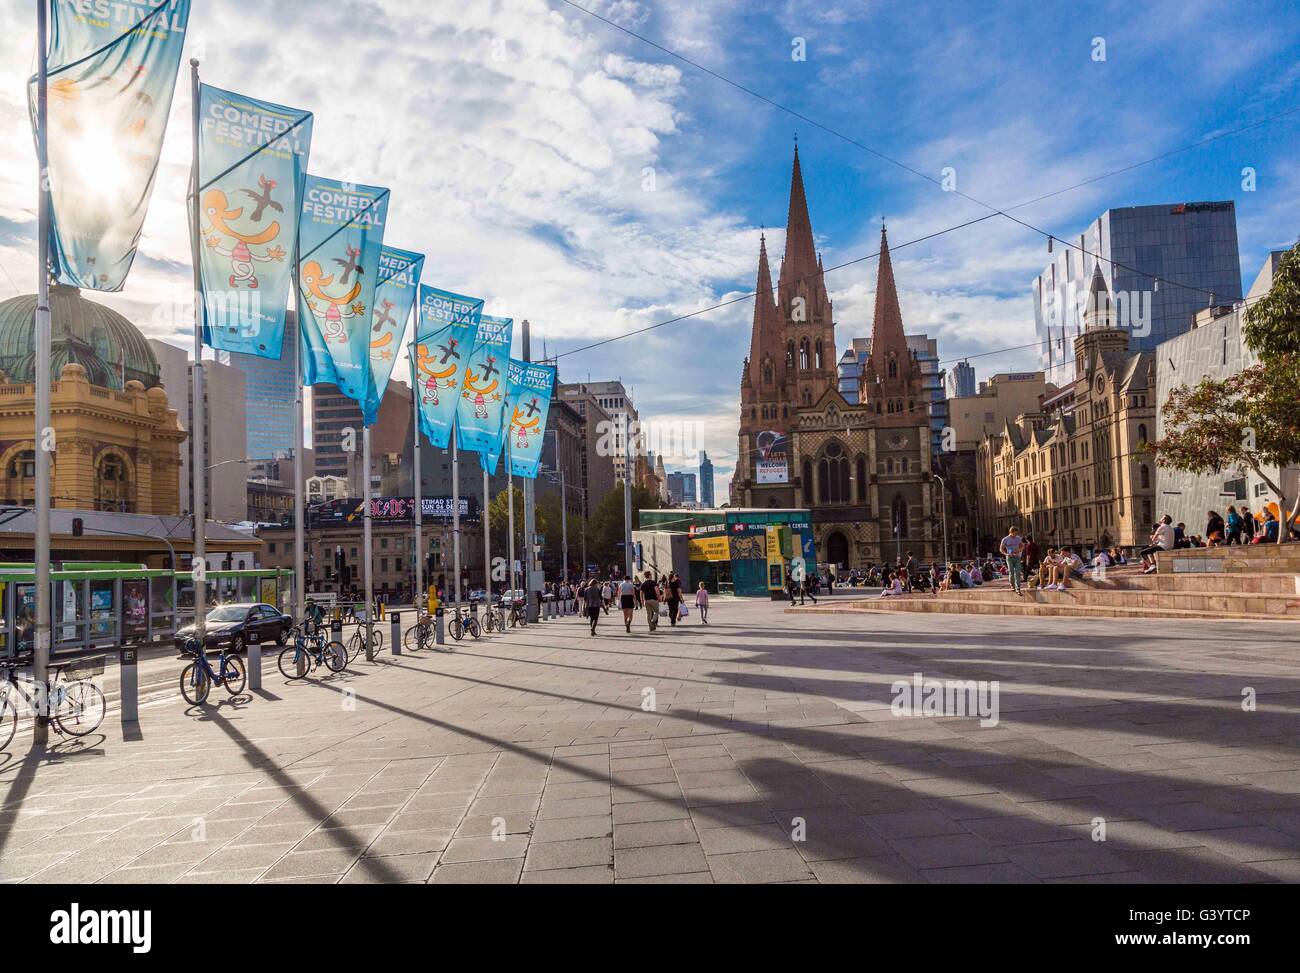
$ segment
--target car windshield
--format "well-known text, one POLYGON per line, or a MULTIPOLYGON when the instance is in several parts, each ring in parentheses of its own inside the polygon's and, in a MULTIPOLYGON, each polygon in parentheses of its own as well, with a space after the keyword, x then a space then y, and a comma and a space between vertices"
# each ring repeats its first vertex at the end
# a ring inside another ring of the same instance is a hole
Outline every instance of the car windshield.
POLYGON ((220 606, 209 612, 207 616, 207 622, 242 621, 248 613, 248 608, 241 606, 220 606))

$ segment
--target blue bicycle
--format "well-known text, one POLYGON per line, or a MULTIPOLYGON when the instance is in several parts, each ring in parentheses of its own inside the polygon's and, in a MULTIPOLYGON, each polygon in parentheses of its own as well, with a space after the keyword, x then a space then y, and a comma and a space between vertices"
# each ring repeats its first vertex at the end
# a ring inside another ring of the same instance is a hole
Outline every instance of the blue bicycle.
POLYGON ((238 656, 228 655, 225 649, 221 650, 218 669, 214 670, 206 652, 194 641, 186 648, 196 659, 183 669, 180 679, 180 686, 183 697, 191 705, 202 705, 207 699, 213 684, 223 685, 232 697, 244 691, 247 676, 244 664, 238 656))

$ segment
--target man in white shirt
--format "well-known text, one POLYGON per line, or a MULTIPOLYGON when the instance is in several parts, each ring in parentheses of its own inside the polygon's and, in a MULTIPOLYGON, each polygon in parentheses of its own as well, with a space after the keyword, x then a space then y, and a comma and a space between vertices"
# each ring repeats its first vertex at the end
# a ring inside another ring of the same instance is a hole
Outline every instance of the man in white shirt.
POLYGON ((1009 529, 1009 533, 1001 542, 999 546, 1000 553, 1006 558, 1010 582, 1013 589, 1017 594, 1022 594, 1023 576, 1023 540, 1019 534, 1019 528, 1014 526, 1009 529))
POLYGON ((1150 536, 1151 544, 1140 552, 1143 560, 1143 573, 1152 573, 1156 571, 1156 561, 1154 555, 1160 551, 1168 551, 1174 548, 1176 536, 1171 517, 1165 514, 1150 536))

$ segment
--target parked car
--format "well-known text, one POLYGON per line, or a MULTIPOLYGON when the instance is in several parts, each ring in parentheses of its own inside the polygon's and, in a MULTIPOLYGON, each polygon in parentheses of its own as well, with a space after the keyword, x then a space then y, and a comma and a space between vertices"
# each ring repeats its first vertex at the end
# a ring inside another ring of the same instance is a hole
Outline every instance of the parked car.
POLYGON ((494 597, 494 602, 505 607, 510 607, 514 605, 522 605, 526 604, 527 593, 521 589, 512 589, 499 594, 494 597))
POLYGON ((467 597, 470 603, 482 603, 486 597, 486 593, 484 589, 473 589, 468 592, 467 597))
MULTIPOLYGON (((255 633, 261 643, 274 642, 282 646, 286 643, 293 624, 292 618, 270 605, 261 603, 229 603, 213 607, 206 616, 204 640, 205 648, 225 648, 234 653, 243 652, 248 641, 255 633)), ((175 644, 179 652, 191 651, 195 640, 195 625, 181 627, 175 634, 175 644)))

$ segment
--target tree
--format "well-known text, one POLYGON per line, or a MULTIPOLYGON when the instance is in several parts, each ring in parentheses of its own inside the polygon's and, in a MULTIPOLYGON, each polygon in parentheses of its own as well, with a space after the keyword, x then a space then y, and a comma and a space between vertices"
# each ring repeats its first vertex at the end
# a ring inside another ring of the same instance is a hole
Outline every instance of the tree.
POLYGON ((1296 366, 1300 361, 1300 243, 1283 256, 1275 273, 1268 294, 1247 308, 1245 315, 1244 339, 1248 347, 1266 363, 1276 367, 1296 366))
POLYGON ((1148 446, 1160 466, 1195 474, 1221 473, 1226 470, 1252 470, 1278 498, 1280 524, 1278 543, 1287 542, 1290 526, 1300 512, 1300 495, 1288 512, 1288 500, 1281 482, 1265 473, 1268 466, 1284 467, 1300 462, 1300 368, 1295 367, 1300 358, 1282 354, 1222 380, 1206 378, 1194 386, 1181 385, 1171 392, 1164 408, 1165 436, 1148 446))
MULTIPOLYGON (((603 497, 592 512, 588 532, 588 544, 590 559, 601 566, 602 572, 608 565, 621 565, 625 563, 624 552, 621 545, 624 540, 624 485, 620 482, 603 497)), ((632 493, 632 529, 639 529, 639 511, 645 509, 657 509, 659 505, 658 497, 643 487, 634 487, 632 493)))

